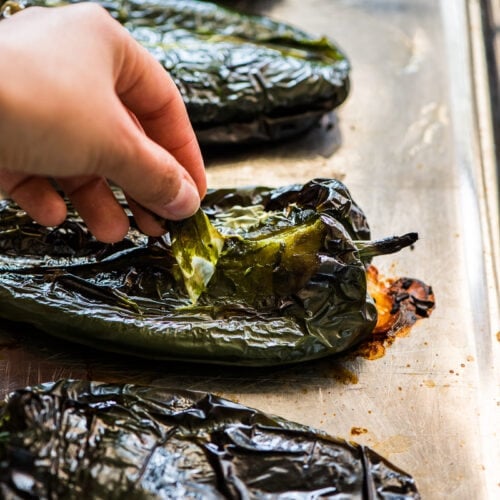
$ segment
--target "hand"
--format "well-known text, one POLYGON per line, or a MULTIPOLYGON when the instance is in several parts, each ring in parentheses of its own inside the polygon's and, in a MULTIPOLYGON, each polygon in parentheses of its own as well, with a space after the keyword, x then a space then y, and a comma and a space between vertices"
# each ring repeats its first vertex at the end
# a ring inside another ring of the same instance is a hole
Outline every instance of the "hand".
POLYGON ((124 237, 128 229, 128 219, 112 193, 107 181, 111 181, 123 189, 139 226, 147 235, 159 235, 164 232, 150 211, 162 217, 176 220, 190 216, 196 211, 206 190, 206 180, 202 157, 179 92, 169 75, 107 12, 96 4, 84 3, 65 7, 51 8, 31 7, 0 22, 0 189, 19 204, 38 223, 50 226, 61 224, 66 216, 66 205, 54 187, 54 181, 65 192, 96 238, 105 242, 116 242, 124 237))

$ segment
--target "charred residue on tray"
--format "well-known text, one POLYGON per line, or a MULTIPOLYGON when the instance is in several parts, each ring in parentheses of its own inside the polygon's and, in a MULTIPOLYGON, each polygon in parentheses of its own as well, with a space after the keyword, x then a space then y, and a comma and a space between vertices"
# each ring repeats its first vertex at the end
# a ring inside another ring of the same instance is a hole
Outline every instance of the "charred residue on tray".
POLYGON ((375 266, 371 265, 367 269, 367 276, 368 292, 375 302, 378 315, 378 319, 371 338, 361 344, 356 350, 356 354, 371 360, 378 359, 384 356, 387 348, 395 342, 396 338, 408 335, 411 328, 419 319, 428 318, 435 307, 435 299, 432 287, 417 279, 405 277, 395 278, 386 278, 381 275, 375 266))

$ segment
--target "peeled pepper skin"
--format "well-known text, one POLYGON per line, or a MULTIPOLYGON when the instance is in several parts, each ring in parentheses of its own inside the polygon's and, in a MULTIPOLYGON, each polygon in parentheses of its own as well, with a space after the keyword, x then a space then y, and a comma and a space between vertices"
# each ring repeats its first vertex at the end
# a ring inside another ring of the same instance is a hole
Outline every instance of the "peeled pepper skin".
POLYGON ((14 391, 0 407, 0 494, 2 498, 103 499, 115 498, 222 499, 294 498, 298 500, 316 498, 370 499, 377 498, 420 499, 417 488, 412 477, 366 447, 331 436, 321 431, 286 420, 207 393, 132 385, 72 380, 61 380, 14 391))
MULTIPOLYGON (((345 55, 332 41, 320 36, 309 34, 290 25, 261 16, 244 14, 210 2, 195 0, 93 0, 105 8, 115 18, 157 59, 173 78, 181 94, 199 141, 204 144, 267 142, 296 135, 314 126, 323 116, 341 104, 348 97, 350 65, 345 55)), ((82 0, 27 0, 27 5, 55 6, 76 3, 82 0)))
MULTIPOLYGON (((0 203, 0 317, 19 322, 28 322, 48 334, 101 349, 152 358, 257 366, 299 362, 342 352, 369 337, 377 321, 376 309, 367 291, 365 264, 360 258, 354 241, 369 239, 369 232, 365 217, 341 182, 330 179, 315 179, 306 184, 273 188, 257 187, 215 190, 208 193, 202 207, 212 224, 227 240, 216 267, 216 271, 206 290, 194 305, 186 291, 173 253, 169 235, 159 239, 149 239, 134 228, 118 246, 96 242, 72 208, 68 220, 59 228, 45 228, 36 224, 8 200, 0 203), (284 245, 276 261, 266 245, 258 260, 246 251, 268 241, 273 245, 281 239, 284 245), (247 224, 255 216, 256 226, 247 224), (247 284, 258 283, 259 289, 247 284)), ((197 240, 192 240, 193 253, 197 240)))

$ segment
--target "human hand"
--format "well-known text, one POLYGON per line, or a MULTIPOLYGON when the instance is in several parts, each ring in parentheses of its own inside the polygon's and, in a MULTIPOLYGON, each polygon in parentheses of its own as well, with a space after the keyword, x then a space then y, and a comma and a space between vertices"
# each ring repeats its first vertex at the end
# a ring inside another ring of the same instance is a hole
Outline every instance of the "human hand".
POLYGON ((182 219, 195 213, 206 190, 206 180, 202 157, 179 92, 169 75, 107 12, 96 4, 84 3, 65 7, 51 8, 30 7, 0 23, 0 189, 19 204, 33 219, 43 225, 52 226, 62 223, 66 216, 66 204, 54 188, 52 180, 65 192, 96 238, 105 242, 116 242, 124 237, 129 226, 127 217, 115 198, 107 181, 113 182, 123 189, 139 226, 147 235, 161 235, 164 231, 151 212, 168 219, 182 219))

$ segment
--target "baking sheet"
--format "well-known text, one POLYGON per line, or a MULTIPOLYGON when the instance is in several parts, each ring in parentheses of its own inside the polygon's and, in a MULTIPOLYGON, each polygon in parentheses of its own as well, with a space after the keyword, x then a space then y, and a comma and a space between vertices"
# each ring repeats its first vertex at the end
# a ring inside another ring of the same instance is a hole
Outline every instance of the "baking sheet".
POLYGON ((351 95, 341 109, 304 137, 288 143, 239 151, 232 148, 207 152, 206 157, 210 187, 256 184, 275 186, 306 181, 314 177, 337 177, 345 182, 367 215, 375 237, 417 230, 421 236, 414 249, 374 261, 384 275, 417 277, 433 286, 438 304, 430 319, 419 322, 406 337, 399 338, 382 359, 328 359, 295 366, 264 369, 213 367, 166 362, 158 363, 98 352, 49 338, 29 328, 4 322, 0 326, 0 398, 13 389, 63 377, 152 384, 209 391, 370 446, 413 475, 424 498, 485 499, 500 497, 499 424, 499 293, 498 180, 494 149, 489 81, 482 37, 484 21, 479 1, 451 0, 277 0, 234 3, 294 24, 310 32, 326 34, 338 42, 348 54, 353 65, 351 95))

